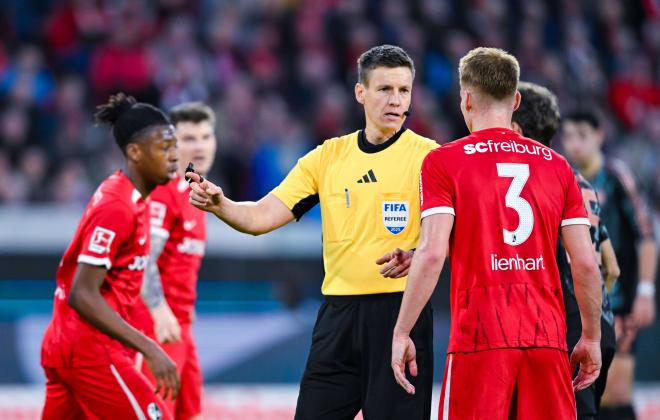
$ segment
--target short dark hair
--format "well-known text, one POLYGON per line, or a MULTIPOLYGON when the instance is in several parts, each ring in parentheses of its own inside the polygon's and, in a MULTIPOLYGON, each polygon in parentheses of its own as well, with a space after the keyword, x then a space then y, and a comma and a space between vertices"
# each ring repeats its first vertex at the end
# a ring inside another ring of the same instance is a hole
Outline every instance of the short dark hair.
POLYGON ((368 85, 368 76, 370 71, 378 67, 386 67, 390 68, 403 67, 408 67, 411 71, 414 80, 415 72, 414 62, 405 50, 400 47, 392 45, 384 44, 372 48, 361 54, 357 61, 358 69, 358 81, 364 85, 368 85))
POLYGON ((470 51, 460 59, 459 66, 459 77, 461 87, 470 86, 495 99, 500 100, 511 96, 515 94, 519 80, 520 70, 518 61, 515 57, 502 49, 496 48, 478 47, 470 51))
POLYGON ((564 118, 564 122, 586 123, 596 130, 601 127, 601 120, 599 115, 597 111, 585 109, 577 109, 568 114, 564 118))
POLYGON ((513 114, 512 121, 517 123, 521 127, 524 136, 531 138, 547 146, 549 146, 553 137, 559 128, 561 118, 557 98, 555 94, 545 87, 533 83, 525 82, 520 82, 518 86, 518 90, 521 94, 521 100, 519 108, 513 114))
POLYGON ((181 122, 188 122, 199 123, 203 121, 208 121, 213 126, 215 126, 216 120, 215 114, 211 107, 201 102, 185 102, 172 108, 169 113, 169 117, 173 124, 175 125, 181 122))

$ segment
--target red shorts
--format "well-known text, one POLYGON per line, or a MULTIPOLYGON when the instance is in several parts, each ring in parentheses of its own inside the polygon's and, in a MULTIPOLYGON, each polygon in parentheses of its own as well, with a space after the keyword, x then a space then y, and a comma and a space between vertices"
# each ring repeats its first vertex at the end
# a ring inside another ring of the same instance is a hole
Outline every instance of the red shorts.
POLYGON ((167 420, 172 419, 170 412, 164 405, 162 399, 156 394, 153 386, 135 367, 131 359, 126 357, 115 357, 110 365, 76 367, 72 368, 52 367, 43 367, 47 378, 46 391, 46 399, 42 419, 48 420, 77 419, 114 419, 167 420))
MULTIPOLYGON (((181 324, 181 341, 174 343, 160 344, 162 349, 170 356, 175 363, 181 380, 179 393, 175 401, 167 400, 165 404, 176 419, 187 419, 201 413, 202 378, 198 355, 190 323, 181 324)), ((135 314, 137 319, 132 324, 154 340, 153 322, 145 305, 146 314, 141 311, 135 314)), ((136 365, 155 386, 156 382, 148 366, 143 362, 142 355, 138 353, 136 357, 136 365)))
POLYGON ((477 419, 499 420, 518 419, 555 419, 559 420, 576 418, 575 398, 573 390, 568 357, 565 351, 548 348, 529 348, 527 349, 497 349, 472 353, 454 353, 447 356, 440 400, 439 420, 477 419))

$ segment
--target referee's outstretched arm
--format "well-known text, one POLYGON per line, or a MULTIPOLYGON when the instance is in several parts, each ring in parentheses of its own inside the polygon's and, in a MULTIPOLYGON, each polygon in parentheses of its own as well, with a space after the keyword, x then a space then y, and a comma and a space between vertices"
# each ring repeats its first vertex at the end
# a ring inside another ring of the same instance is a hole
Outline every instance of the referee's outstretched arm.
POLYGON ((191 179, 190 185, 191 189, 189 202, 196 207, 213 214, 231 227, 240 232, 255 235, 260 235, 274 230, 294 220, 294 216, 290 209, 279 199, 272 194, 268 194, 257 202, 235 202, 225 197, 221 188, 206 179, 202 183, 198 174, 189 171, 185 176, 191 179))

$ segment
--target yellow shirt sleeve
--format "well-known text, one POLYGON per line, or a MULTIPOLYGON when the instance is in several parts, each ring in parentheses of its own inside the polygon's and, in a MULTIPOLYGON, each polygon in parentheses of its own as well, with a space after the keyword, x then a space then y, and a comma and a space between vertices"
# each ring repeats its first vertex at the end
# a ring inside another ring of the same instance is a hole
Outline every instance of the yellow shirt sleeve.
POLYGON ((298 160, 297 164, 294 166, 286 177, 271 193, 283 202, 293 213, 296 219, 300 219, 306 212, 319 203, 318 189, 319 191, 319 177, 321 162, 322 146, 319 146, 314 149, 298 160))

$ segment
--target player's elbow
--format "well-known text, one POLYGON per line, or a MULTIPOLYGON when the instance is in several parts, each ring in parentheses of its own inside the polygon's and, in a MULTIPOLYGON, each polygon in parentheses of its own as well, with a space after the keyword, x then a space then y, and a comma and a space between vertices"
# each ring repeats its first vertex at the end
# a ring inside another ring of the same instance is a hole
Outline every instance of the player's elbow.
POLYGON ((583 255, 576 256, 571 258, 571 266, 574 276, 575 282, 592 283, 599 284, 600 278, 600 273, 598 265, 593 255, 586 253, 583 255))
POLYGON ((80 313, 84 311, 86 307, 88 307, 87 303, 89 299, 85 290, 78 288, 73 287, 68 296, 67 301, 68 305, 78 312, 80 313))
POLYGON ((77 311, 79 310, 80 302, 80 294, 77 289, 73 288, 70 292, 68 296, 67 301, 68 305, 77 311))
POLYGON ((425 247, 415 252, 418 254, 418 258, 421 264, 425 266, 431 266, 431 267, 439 265, 443 263, 447 255, 446 251, 444 249, 440 248, 425 247))
POLYGON ((606 275, 608 278, 615 279, 619 278, 619 277, 621 273, 619 265, 616 263, 612 263, 611 265, 607 267, 606 272, 607 270, 606 275))

